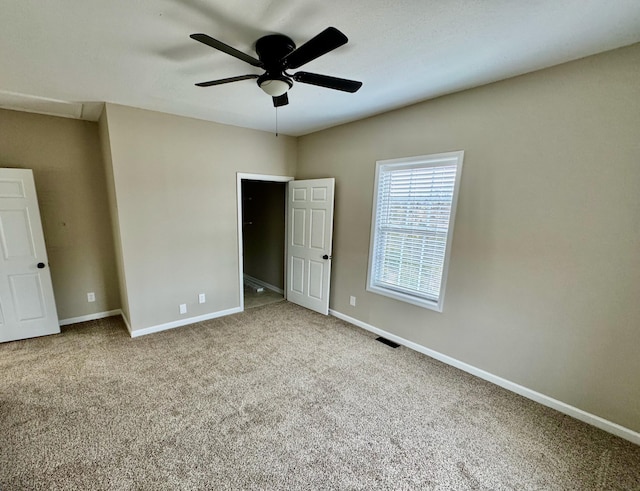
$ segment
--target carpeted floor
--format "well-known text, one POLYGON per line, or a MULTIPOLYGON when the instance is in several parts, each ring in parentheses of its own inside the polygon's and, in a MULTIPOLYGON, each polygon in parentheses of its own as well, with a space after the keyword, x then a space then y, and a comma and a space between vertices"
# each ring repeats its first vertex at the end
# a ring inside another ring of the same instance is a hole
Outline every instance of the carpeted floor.
POLYGON ((640 447, 620 439, 405 348, 393 349, 374 340, 375 336, 332 317, 325 317, 283 301, 235 315, 130 340, 119 317, 65 327, 60 335, 0 345, 0 490, 106 489, 509 489, 640 489, 640 447))

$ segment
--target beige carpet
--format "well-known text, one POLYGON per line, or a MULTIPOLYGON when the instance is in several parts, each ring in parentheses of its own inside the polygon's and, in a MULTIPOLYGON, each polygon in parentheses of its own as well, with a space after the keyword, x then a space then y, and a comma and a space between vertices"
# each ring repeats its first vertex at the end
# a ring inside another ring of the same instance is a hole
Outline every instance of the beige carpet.
POLYGON ((60 335, 0 345, 0 489, 4 491, 30 489, 172 489, 545 489, 640 489, 640 448, 620 439, 405 348, 392 349, 374 340, 374 336, 339 320, 313 313, 283 301, 235 315, 130 340, 119 317, 65 327, 60 335))

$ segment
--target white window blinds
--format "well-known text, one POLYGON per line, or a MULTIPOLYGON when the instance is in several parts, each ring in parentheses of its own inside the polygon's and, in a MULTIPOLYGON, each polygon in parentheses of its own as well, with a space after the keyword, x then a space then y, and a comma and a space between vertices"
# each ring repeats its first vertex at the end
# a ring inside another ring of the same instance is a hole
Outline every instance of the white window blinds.
POLYGON ((450 232, 457 188, 459 168, 462 156, 454 159, 432 159, 425 157, 423 162, 379 164, 377 175, 377 188, 372 239, 372 254, 370 259, 369 286, 375 291, 384 290, 406 296, 441 306, 441 301, 450 232))

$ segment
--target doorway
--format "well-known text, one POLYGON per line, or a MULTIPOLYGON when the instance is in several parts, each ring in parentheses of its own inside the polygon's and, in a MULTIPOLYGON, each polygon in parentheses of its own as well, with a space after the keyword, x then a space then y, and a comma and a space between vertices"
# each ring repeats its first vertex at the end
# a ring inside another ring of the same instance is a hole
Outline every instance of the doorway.
POLYGON ((246 174, 238 174, 239 214, 239 228, 241 307, 247 309, 285 300, 285 261, 286 251, 285 247, 286 225, 286 185, 292 178, 280 176, 269 176, 246 174))
POLYGON ((283 299, 328 316, 332 255, 332 246, 335 182, 335 178, 322 178, 299 180, 289 177, 237 173, 237 192, 239 268, 239 302, 241 311, 245 309, 245 283, 249 289, 257 284, 255 294, 264 293, 266 288, 279 294, 282 289, 283 299), (277 203, 273 217, 264 215, 267 209, 266 203, 269 198, 255 199, 249 192, 249 187, 256 185, 257 192, 262 193, 261 182, 277 183, 272 198, 277 203), (264 276, 264 268, 268 269, 274 274, 270 278, 274 283, 252 275, 249 270, 245 271, 245 266, 259 272, 257 276, 264 276), (257 250, 259 259, 253 264, 252 248, 257 250), (257 214, 244 213, 247 205, 257 214), (261 228, 267 232, 261 234, 254 233, 261 228), (248 181, 243 195, 243 181, 248 181), (254 239, 244 239, 247 234, 254 239), (282 232, 279 239, 277 229, 282 232))

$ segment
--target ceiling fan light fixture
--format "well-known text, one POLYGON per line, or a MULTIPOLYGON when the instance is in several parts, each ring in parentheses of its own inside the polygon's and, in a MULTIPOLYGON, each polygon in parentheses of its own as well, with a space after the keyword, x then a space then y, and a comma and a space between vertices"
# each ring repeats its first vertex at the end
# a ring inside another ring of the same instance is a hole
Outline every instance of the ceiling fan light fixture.
POLYGON ((291 88, 293 84, 291 80, 285 77, 279 78, 269 78, 259 79, 258 82, 259 87, 267 94, 272 97, 278 97, 283 95, 291 88))

